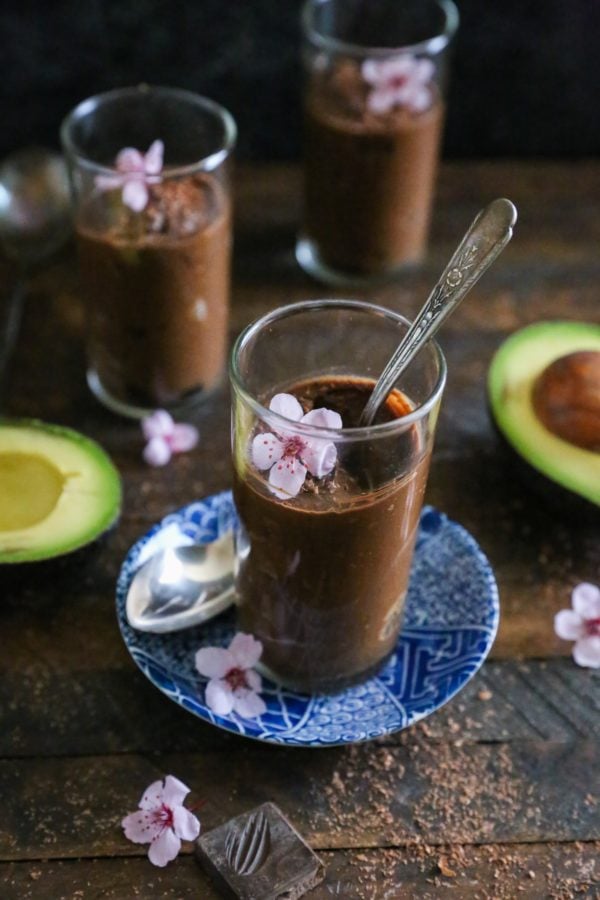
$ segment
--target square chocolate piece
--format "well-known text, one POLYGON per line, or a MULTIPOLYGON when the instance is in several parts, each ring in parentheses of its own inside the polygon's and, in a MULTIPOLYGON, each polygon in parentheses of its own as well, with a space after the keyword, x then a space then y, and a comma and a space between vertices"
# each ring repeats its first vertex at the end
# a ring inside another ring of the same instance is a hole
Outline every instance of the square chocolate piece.
POLYGON ((200 862, 224 896, 238 900, 297 900, 323 880, 325 873, 324 865, 274 803, 267 802, 252 810, 230 820, 223 825, 201 836, 196 843, 196 852, 200 862))

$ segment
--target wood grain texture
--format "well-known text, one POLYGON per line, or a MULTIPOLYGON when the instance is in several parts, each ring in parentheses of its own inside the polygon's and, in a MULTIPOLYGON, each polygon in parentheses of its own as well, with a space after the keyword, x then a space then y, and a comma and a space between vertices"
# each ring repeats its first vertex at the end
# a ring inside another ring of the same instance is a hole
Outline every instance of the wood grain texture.
MULTIPOLYGON (((422 845, 379 850, 327 851, 318 853, 328 870, 324 882, 306 896, 307 900, 412 900, 417 897, 427 900, 515 900, 571 900, 575 896, 584 900, 598 897, 600 881, 599 842, 577 843, 446 847, 422 845)), ((183 856, 164 870, 157 870, 142 858, 89 859, 0 864, 0 887, 3 900, 133 900, 219 900, 219 896, 192 856, 183 856)))
MULTIPOLYGON (((468 528, 488 554, 499 582, 503 617, 492 660, 457 698, 419 726, 369 745, 310 753, 256 745, 203 724, 160 695, 137 671, 121 641, 114 613, 114 583, 127 548, 156 520, 194 498, 229 487, 229 396, 225 384, 194 417, 201 430, 201 445, 160 471, 142 465, 140 427, 109 414, 89 394, 84 378, 83 321, 72 247, 30 280, 22 334, 5 391, 7 413, 69 424, 102 442, 117 464, 124 480, 124 511, 118 526, 93 547, 54 564, 0 569, 0 795, 3 799, 0 844, 1 900, 36 898, 214 898, 189 852, 165 872, 149 867, 142 848, 124 841, 119 823, 151 781, 171 771, 192 786, 191 803, 203 799, 202 824, 207 829, 269 798, 276 801, 328 863, 328 879, 310 898, 356 900, 454 897, 487 898, 600 896, 598 876, 600 733, 600 674, 575 667, 568 645, 554 637, 554 612, 568 605, 572 587, 581 580, 597 581, 600 568, 600 523, 583 523, 544 503, 517 476, 496 441, 486 408, 485 378, 492 354, 508 334, 527 323, 548 318, 599 321, 600 164, 516 164, 506 163, 444 165, 440 178, 430 256, 423 267, 366 296, 411 316, 417 310, 470 219, 493 196, 510 196, 521 212, 513 243, 444 328, 442 343, 449 362, 449 377, 426 499, 468 528)), ((282 303, 339 293, 311 282, 294 264, 292 250, 299 209, 299 172, 285 166, 239 171, 231 338, 253 318, 282 303)))
MULTIPOLYGON (((130 662, 122 666, 97 669, 75 667, 67 672, 64 658, 59 668, 43 663, 23 670, 0 664, 0 709, 3 715, 0 736, 0 757, 31 759, 39 755, 70 757, 117 753, 142 753, 150 746, 154 752, 201 752, 239 747, 238 737, 210 726, 183 710, 157 691, 130 662)), ((489 662, 462 692, 433 717, 412 729, 432 741, 505 742, 524 740, 544 740, 567 743, 583 739, 600 739, 600 673, 577 669, 570 659, 521 662, 503 661, 489 662)), ((379 739, 378 745, 393 745, 406 740, 402 733, 379 739)))
POLYGON ((75 858, 81 856, 137 856, 144 848, 124 841, 118 825, 122 816, 135 808, 146 786, 169 772, 183 778, 193 791, 189 804, 203 800, 202 822, 208 829, 269 799, 282 809, 314 849, 396 846, 424 841, 431 844, 600 840, 600 802, 590 776, 600 765, 600 745, 596 742, 522 741, 506 744, 435 743, 413 734, 397 747, 361 746, 312 752, 242 743, 215 751, 184 753, 21 759, 0 761, 0 794, 4 799, 0 859, 75 858))

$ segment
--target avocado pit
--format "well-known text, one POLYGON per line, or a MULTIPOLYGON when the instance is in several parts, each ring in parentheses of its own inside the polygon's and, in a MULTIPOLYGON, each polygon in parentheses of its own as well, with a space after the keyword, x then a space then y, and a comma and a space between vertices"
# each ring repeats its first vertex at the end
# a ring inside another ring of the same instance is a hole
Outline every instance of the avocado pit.
POLYGON ((587 450, 600 452, 600 351, 582 350, 560 357, 547 366, 533 383, 532 402, 535 414, 548 431, 571 444, 587 450))

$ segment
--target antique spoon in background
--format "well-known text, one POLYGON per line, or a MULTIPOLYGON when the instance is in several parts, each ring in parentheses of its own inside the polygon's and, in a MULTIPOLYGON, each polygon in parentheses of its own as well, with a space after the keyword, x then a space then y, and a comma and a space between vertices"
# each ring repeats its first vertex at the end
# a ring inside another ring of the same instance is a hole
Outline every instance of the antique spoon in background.
POLYGON ((359 426, 371 426, 378 409, 421 348, 433 336, 507 244, 512 236, 512 229, 517 219, 517 209, 511 201, 501 198, 495 200, 479 213, 469 228, 428 298, 380 376, 367 403, 359 421, 359 426))
POLYGON ((27 274, 37 265, 58 250, 70 234, 70 216, 68 183, 65 166, 61 156, 40 148, 29 148, 12 153, 0 163, 0 245, 5 256, 17 265, 16 283, 0 304, 0 387, 17 339, 21 320, 27 274))

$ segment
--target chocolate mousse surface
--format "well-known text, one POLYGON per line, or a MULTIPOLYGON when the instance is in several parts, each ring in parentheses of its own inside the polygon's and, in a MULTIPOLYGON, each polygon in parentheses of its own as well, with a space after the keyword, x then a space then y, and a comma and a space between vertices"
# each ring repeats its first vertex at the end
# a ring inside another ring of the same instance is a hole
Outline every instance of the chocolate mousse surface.
POLYGON ((230 210, 224 189, 213 176, 198 174, 178 179, 166 179, 149 187, 149 201, 142 213, 134 213, 121 203, 119 193, 96 196, 81 211, 76 225, 82 278, 87 301, 90 363, 104 390, 116 400, 150 408, 172 405, 192 398, 213 386, 223 371, 226 350, 230 247, 230 210))
POLYGON ((374 114, 367 107, 367 87, 356 62, 340 62, 331 72, 315 74, 307 90, 305 109, 305 235, 316 245, 322 263, 358 275, 367 275, 421 260, 425 250, 445 107, 435 87, 431 87, 431 105, 421 113, 397 107, 384 114, 374 114))
MULTIPOLYGON (((298 496, 282 501, 270 492, 266 477, 250 465, 234 474, 234 498, 243 526, 239 540, 236 584, 239 596, 238 615, 241 629, 250 632, 264 643, 264 669, 289 686, 306 691, 331 691, 362 679, 377 669, 394 649, 404 606, 413 549, 431 453, 426 449, 416 424, 399 433, 346 450, 338 444, 338 461, 332 473, 321 480, 308 476, 298 496)), ((340 412, 345 428, 354 427, 375 383, 368 379, 340 378, 315 379, 286 389, 298 398, 305 411, 323 406, 340 412)), ((391 421, 412 410, 412 404, 397 391, 379 414, 379 421, 391 421)))

